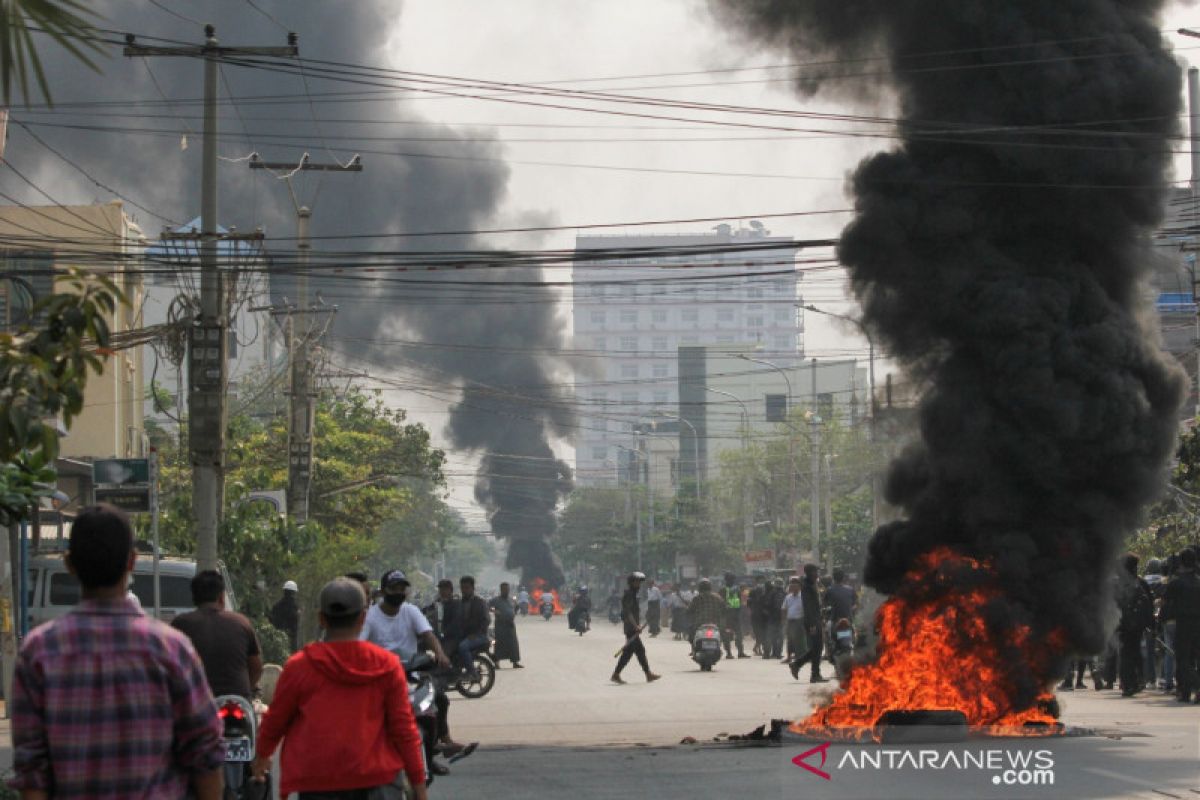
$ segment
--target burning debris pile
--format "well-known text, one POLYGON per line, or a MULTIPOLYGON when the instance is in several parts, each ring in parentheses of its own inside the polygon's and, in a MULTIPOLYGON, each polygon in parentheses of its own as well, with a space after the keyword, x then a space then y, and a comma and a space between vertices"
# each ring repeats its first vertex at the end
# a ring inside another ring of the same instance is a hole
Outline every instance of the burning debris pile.
POLYGON ((854 0, 837 4, 808 0, 713 0, 722 17, 754 40, 786 49, 803 66, 796 82, 801 92, 895 101, 894 149, 867 158, 849 179, 857 213, 838 245, 869 331, 924 390, 919 409, 920 438, 890 466, 885 494, 904 516, 874 533, 864 573, 866 583, 891 596, 878 620, 883 636, 876 662, 854 671, 845 693, 797 727, 874 725, 882 711, 899 706, 962 711, 975 727, 1045 721, 1048 690, 1072 653, 1096 653, 1103 647, 1114 557, 1161 486, 1174 441, 1184 375, 1161 351, 1140 294, 1148 266, 1147 237, 1161 217, 1170 153, 1180 111, 1180 70, 1161 38, 1160 0, 1063 0, 1037 3, 988 0, 854 0))

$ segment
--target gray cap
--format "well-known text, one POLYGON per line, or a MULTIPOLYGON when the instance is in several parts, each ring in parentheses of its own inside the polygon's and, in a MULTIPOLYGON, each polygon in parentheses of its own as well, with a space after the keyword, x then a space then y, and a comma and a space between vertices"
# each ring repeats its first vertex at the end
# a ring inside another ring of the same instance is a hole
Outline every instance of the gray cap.
POLYGON ((356 581, 345 578, 337 578, 326 584, 322 589, 319 596, 319 602, 321 613, 332 618, 340 618, 359 614, 364 610, 366 600, 361 585, 356 581))

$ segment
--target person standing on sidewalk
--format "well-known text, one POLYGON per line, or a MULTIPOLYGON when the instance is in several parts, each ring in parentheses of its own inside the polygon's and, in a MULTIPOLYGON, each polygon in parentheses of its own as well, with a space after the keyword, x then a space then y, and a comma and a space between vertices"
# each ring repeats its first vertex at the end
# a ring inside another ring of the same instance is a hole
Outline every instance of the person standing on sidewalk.
POLYGON ((136 557, 132 527, 124 512, 103 503, 80 511, 71 529, 66 565, 81 585, 81 602, 69 613, 35 629, 26 637, 16 660, 11 699, 14 779, 9 784, 25 798, 70 797, 195 797, 204 800, 220 800, 223 790, 224 749, 221 742, 222 726, 198 656, 185 634, 143 614, 125 595, 136 557))
POLYGON ((260 728, 253 770, 256 781, 264 781, 276 748, 282 743, 280 794, 299 793, 300 800, 360 800, 370 791, 393 785, 399 772, 404 770, 417 800, 426 799, 426 774, 420 738, 410 702, 405 674, 397 656, 359 638, 366 616, 366 599, 359 584, 351 579, 337 578, 321 588, 319 621, 326 640, 310 644, 288 660, 279 679, 273 699, 260 728))
POLYGON ((805 663, 809 663, 811 667, 810 683, 822 683, 827 681, 820 675, 820 666, 823 641, 820 597, 817 587, 819 568, 814 564, 807 564, 804 568, 805 575, 800 591, 802 600, 804 620, 804 631, 807 638, 808 650, 801 656, 792 660, 790 667, 793 678, 798 678, 799 671, 805 663))
POLYGON ((611 677, 612 682, 618 684, 626 683, 621 677, 621 673, 632 657, 636 656, 648 682, 655 681, 662 677, 650 671, 647 655, 640 636, 643 627, 640 623, 640 606, 638 597, 642 582, 646 578, 642 572, 632 572, 627 579, 628 587, 622 598, 621 606, 624 631, 627 641, 624 647, 620 651, 618 663, 611 677))

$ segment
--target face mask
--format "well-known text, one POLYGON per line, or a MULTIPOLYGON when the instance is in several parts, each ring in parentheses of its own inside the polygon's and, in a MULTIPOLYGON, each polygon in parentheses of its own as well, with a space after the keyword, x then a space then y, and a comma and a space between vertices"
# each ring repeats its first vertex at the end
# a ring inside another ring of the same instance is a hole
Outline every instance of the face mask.
POLYGON ((397 608, 405 601, 405 593, 395 594, 386 593, 383 597, 383 602, 390 607, 397 608))

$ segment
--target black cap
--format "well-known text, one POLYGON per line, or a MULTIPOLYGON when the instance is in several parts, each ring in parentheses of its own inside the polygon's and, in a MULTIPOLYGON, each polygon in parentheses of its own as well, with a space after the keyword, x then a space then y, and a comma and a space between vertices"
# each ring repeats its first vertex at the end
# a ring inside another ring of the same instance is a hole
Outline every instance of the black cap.
POLYGON ((407 585, 409 583, 404 572, 398 569, 387 571, 382 577, 380 583, 380 587, 385 590, 394 585, 401 584, 407 585))
POLYGON ((322 589, 319 596, 319 602, 321 613, 330 618, 342 618, 359 614, 364 610, 366 600, 361 585, 356 581, 345 578, 337 578, 325 585, 322 589))

